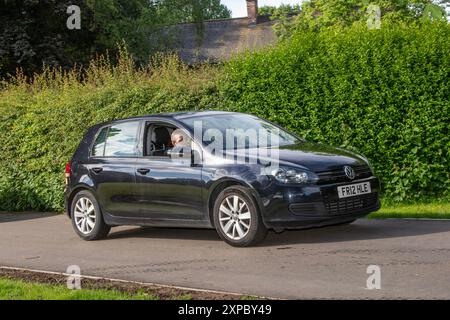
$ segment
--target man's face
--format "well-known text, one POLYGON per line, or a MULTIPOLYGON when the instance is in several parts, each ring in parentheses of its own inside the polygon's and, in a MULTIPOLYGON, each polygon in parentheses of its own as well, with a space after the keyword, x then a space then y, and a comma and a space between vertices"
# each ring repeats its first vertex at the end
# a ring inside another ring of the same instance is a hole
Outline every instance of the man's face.
POLYGON ((178 134, 174 134, 173 136, 172 134, 171 141, 173 146, 175 146, 180 143, 181 143, 183 139, 182 135, 178 134))

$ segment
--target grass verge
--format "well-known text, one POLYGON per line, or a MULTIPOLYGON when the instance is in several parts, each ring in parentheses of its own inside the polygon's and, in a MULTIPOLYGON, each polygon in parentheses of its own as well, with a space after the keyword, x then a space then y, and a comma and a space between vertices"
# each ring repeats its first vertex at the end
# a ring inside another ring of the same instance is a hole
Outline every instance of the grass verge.
POLYGON ((235 300, 258 299, 258 297, 206 291, 202 291, 130 282, 126 282, 103 279, 81 278, 81 290, 73 290, 67 289, 66 284, 67 279, 64 275, 6 268, 0 267, 0 300, 218 300, 235 300))
POLYGON ((445 202, 436 201, 428 203, 383 203, 380 210, 369 215, 369 218, 385 219, 388 218, 422 218, 445 219, 450 219, 450 202, 445 202))
POLYGON ((143 292, 139 292, 136 294, 129 294, 115 290, 95 289, 91 289, 71 290, 60 284, 49 284, 32 282, 28 282, 21 280, 17 280, 5 278, 0 278, 0 300, 155 300, 159 297, 143 292))

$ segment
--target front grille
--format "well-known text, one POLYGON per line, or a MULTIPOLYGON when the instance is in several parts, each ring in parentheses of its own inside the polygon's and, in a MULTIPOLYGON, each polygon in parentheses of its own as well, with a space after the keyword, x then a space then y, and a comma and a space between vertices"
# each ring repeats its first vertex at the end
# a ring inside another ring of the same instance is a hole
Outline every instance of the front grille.
POLYGON ((369 208, 373 207, 377 204, 378 196, 376 192, 371 194, 351 197, 337 200, 338 201, 329 201, 325 202, 325 207, 328 212, 328 214, 333 215, 337 215, 355 213, 361 212, 369 208))
MULTIPOLYGON (((344 182, 351 181, 351 180, 347 178, 344 171, 343 165, 341 168, 334 170, 317 172, 318 178, 319 176, 318 184, 324 184, 344 182)), ((368 165, 356 165, 351 167, 355 170, 355 179, 353 180, 367 178, 372 176, 372 173, 368 165)))
POLYGON ((302 216, 309 215, 317 215, 323 213, 324 207, 323 203, 321 202, 313 202, 311 203, 294 203, 289 206, 289 210, 295 215, 304 215, 302 216))

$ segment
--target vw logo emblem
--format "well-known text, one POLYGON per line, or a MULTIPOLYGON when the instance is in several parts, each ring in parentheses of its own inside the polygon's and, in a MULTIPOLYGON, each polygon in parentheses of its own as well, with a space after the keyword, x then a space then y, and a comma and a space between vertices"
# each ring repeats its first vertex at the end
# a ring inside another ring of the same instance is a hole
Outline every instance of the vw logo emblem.
POLYGON ((349 166, 344 166, 344 171, 346 176, 351 180, 353 180, 355 177, 355 172, 353 168, 349 166))

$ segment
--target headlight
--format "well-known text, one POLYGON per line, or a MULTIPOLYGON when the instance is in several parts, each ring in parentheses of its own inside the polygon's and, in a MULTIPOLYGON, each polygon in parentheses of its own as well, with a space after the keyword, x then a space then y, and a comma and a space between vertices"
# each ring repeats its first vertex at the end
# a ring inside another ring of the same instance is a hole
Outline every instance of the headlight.
POLYGON ((312 183, 317 181, 318 177, 314 173, 307 171, 291 168, 282 167, 272 170, 271 175, 278 181, 284 183, 293 183, 297 184, 306 183, 312 183))

